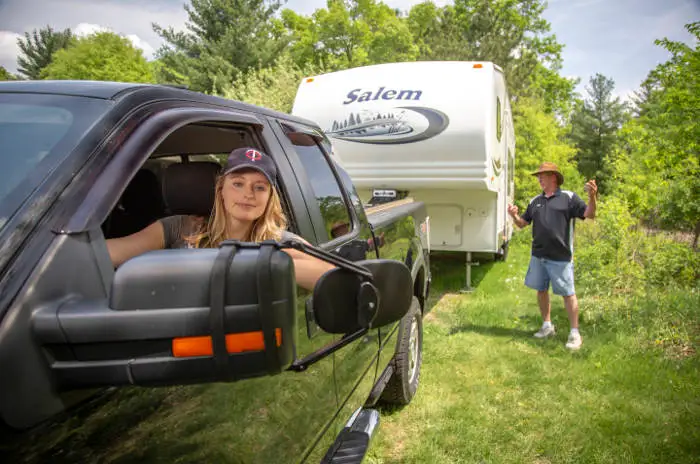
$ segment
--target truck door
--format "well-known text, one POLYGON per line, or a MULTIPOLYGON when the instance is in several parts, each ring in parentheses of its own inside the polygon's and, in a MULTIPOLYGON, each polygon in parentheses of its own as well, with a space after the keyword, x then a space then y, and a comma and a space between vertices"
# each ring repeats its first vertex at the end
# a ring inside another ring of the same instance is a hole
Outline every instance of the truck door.
MULTIPOLYGON (((370 240, 371 235, 365 217, 359 217, 353 203, 360 207, 359 197, 354 192, 348 192, 344 187, 341 179, 323 145, 323 136, 310 127, 284 122, 278 125, 279 137, 286 150, 296 155, 289 158, 301 189, 305 191, 309 213, 314 225, 315 237, 305 237, 308 241, 352 261, 376 257, 370 240)), ((351 343, 335 353, 335 376, 340 410, 336 421, 337 427, 341 428, 354 411, 363 405, 374 383, 378 350, 378 336, 375 330, 351 343)))

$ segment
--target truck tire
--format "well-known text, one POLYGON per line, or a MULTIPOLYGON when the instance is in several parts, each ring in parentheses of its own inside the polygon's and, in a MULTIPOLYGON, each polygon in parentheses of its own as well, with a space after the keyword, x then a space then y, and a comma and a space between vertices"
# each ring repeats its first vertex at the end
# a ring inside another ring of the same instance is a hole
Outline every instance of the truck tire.
POLYGON ((422 321, 422 315, 418 299, 414 296, 409 310, 402 320, 398 330, 398 338, 396 352, 392 361, 394 372, 381 395, 381 401, 386 404, 401 405, 406 405, 410 403, 418 388, 422 359, 423 328, 422 321))

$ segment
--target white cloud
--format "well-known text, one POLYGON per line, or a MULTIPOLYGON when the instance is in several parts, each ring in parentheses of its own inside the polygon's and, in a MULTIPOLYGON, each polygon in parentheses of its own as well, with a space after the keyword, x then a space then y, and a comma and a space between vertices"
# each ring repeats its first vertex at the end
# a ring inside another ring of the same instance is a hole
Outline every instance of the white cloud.
POLYGON ((142 39, 138 35, 130 34, 125 37, 130 40, 135 47, 140 49, 143 51, 144 55, 147 59, 151 59, 154 55, 155 51, 154 47, 149 44, 149 43, 142 39))
POLYGON ((89 36, 98 32, 115 32, 111 29, 97 24, 87 23, 79 23, 79 24, 72 29, 72 30, 76 36, 81 37, 89 36))
POLYGON ((13 32, 0 30, 0 65, 10 72, 15 73, 17 72, 17 64, 16 60, 20 50, 17 44, 17 39, 21 37, 19 34, 13 32))

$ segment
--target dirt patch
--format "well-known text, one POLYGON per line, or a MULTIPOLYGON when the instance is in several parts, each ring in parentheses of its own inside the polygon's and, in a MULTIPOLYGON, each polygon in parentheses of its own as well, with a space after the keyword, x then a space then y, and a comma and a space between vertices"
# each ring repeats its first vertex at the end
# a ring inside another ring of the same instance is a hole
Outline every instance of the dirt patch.
POLYGON ((454 293, 446 293, 435 303, 433 307, 424 319, 425 322, 438 325, 442 327, 448 327, 450 317, 463 302, 463 295, 454 293))
POLYGON ((690 344, 686 343, 678 343, 676 344, 671 344, 664 347, 665 355, 668 358, 675 360, 679 360, 687 358, 692 357, 696 354, 696 350, 690 344))
POLYGON ((532 460, 533 464, 551 464, 551 461, 545 457, 537 457, 533 461, 532 460))

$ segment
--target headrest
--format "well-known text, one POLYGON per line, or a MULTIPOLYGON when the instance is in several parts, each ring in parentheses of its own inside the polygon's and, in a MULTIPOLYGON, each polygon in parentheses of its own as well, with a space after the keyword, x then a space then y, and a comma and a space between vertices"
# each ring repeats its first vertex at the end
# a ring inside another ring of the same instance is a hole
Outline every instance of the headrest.
POLYGON ((172 164, 166 168, 163 181, 163 197, 170 214, 177 215, 192 215, 208 217, 211 212, 214 202, 216 177, 221 172, 221 166, 214 162, 189 162, 185 163, 172 164))
POLYGON ((160 183, 156 174, 147 169, 140 169, 127 186, 121 198, 121 203, 127 211, 140 211, 159 208, 158 207, 162 208, 160 183))

